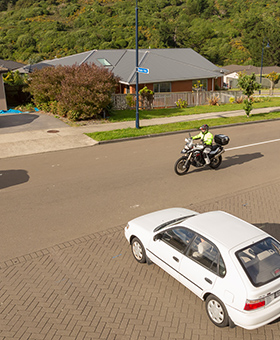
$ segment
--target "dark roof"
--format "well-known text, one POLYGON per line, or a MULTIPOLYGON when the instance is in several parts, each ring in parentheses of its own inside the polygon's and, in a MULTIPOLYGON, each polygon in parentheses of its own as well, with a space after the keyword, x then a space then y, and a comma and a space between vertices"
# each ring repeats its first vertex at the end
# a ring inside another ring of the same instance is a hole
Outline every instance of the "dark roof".
MULTIPOLYGON (((225 73, 228 74, 236 72, 245 72, 249 75, 253 73, 258 74, 260 74, 261 72, 261 67, 258 67, 250 65, 227 65, 229 66, 225 66, 225 68, 228 72, 225 73)), ((265 66, 262 68, 262 74, 268 74, 272 72, 280 73, 280 67, 276 66, 265 66)))
POLYGON ((9 70, 14 70, 24 66, 26 64, 16 62, 14 61, 0 59, 0 67, 5 68, 9 70))
POLYGON ((8 69, 0 66, 0 73, 4 73, 8 72, 8 69))
MULTIPOLYGON (((223 76, 222 69, 216 66, 196 52, 188 47, 181 49, 139 49, 139 67, 149 69, 149 74, 143 74, 139 73, 139 83, 151 83, 169 81, 174 81, 198 79, 216 78, 223 76)), ((93 63, 101 67, 102 63, 101 60, 105 59, 108 65, 106 67, 110 69, 115 75, 120 77, 121 83, 128 84, 136 84, 136 51, 131 49, 127 50, 94 50, 70 56, 57 59, 43 61, 33 65, 28 65, 20 69, 21 72, 30 72, 30 70, 49 66, 64 65, 62 66, 86 63, 93 63)))

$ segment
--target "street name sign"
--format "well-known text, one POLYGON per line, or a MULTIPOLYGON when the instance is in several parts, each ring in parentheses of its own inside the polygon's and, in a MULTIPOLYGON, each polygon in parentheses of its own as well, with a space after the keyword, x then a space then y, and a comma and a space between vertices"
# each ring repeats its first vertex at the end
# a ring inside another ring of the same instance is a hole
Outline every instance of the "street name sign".
POLYGON ((142 68, 138 67, 137 70, 138 74, 139 73, 149 74, 149 69, 146 68, 142 68))

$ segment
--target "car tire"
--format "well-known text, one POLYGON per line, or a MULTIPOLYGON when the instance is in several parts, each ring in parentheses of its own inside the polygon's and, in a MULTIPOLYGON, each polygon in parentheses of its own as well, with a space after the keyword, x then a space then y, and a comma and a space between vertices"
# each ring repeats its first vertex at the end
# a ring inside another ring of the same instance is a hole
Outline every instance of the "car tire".
POLYGON ((134 237, 131 243, 131 247, 132 253, 135 259, 140 263, 145 263, 146 261, 146 254, 145 249, 143 245, 140 240, 136 237, 134 237))
POLYGON ((210 319, 212 323, 219 327, 227 327, 229 324, 229 318, 225 305, 222 303, 223 302, 213 295, 209 295, 206 300, 205 302, 206 310, 207 314, 210 319))

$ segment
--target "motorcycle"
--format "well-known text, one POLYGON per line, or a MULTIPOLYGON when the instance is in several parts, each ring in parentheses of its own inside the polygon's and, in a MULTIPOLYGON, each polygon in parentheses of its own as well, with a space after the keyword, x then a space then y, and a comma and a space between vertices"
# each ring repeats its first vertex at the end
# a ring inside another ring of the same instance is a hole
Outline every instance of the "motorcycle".
MULTIPOLYGON (((184 175, 189 169, 191 164, 195 167, 202 167, 206 165, 206 163, 203 154, 203 150, 205 147, 205 145, 197 143, 196 145, 191 137, 184 139, 186 143, 184 149, 180 152, 185 155, 181 157, 176 161, 174 168, 176 174, 180 175, 184 175)), ((214 136, 214 141, 215 143, 211 146, 211 150, 209 154, 210 163, 209 166, 213 169, 217 169, 220 165, 222 161, 222 155, 225 151, 223 146, 229 144, 229 137, 223 134, 219 134, 214 136)))

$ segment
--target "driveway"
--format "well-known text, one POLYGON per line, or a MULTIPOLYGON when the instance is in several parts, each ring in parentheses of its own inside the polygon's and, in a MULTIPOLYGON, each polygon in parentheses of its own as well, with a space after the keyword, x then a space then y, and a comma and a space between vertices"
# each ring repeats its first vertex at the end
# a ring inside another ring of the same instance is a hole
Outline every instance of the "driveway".
POLYGON ((37 112, 35 113, 11 114, 4 114, 0 115, 0 158, 5 158, 18 156, 32 154, 64 150, 95 145, 96 143, 94 140, 88 137, 78 128, 71 127, 53 116, 37 112))
POLYGON ((21 132, 39 130, 53 129, 66 128, 71 128, 59 119, 49 115, 35 112, 33 113, 11 114, 0 114, 0 128, 1 134, 5 134, 21 132))

